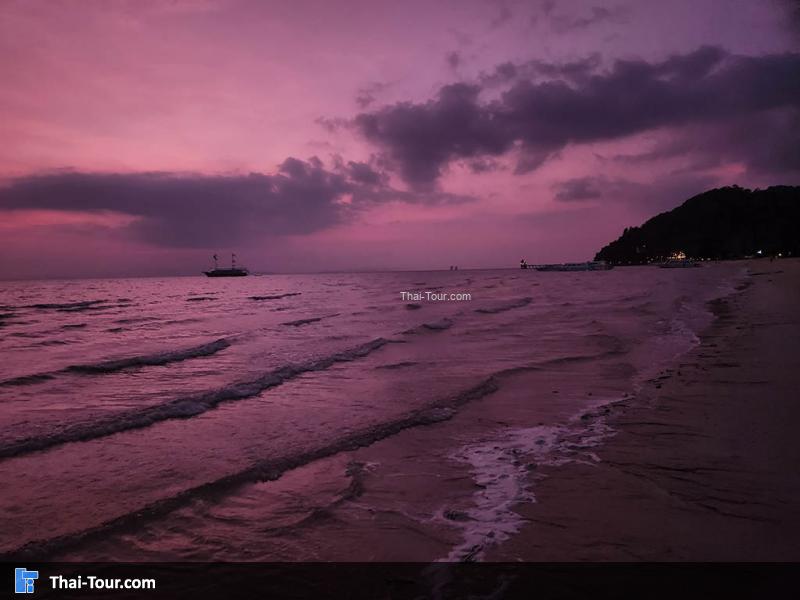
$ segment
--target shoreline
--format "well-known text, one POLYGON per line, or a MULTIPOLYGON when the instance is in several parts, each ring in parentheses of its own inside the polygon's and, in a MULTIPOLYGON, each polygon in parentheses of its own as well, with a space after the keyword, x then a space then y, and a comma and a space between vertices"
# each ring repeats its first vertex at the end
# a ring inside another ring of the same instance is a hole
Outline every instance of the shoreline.
MULTIPOLYGON (((233 560, 283 560, 392 562, 505 561, 756 560, 796 558, 800 515, 790 504, 800 496, 800 478, 792 472, 799 459, 793 425, 800 413, 794 405, 793 372, 800 367, 795 350, 800 330, 791 320, 800 295, 800 261, 785 261, 733 279, 700 278, 707 283, 657 309, 656 343, 638 355, 609 312, 605 320, 612 325, 581 332, 592 341, 554 358, 510 365, 493 373, 476 397, 467 388, 441 397, 441 410, 432 421, 320 456, 266 480, 249 476, 205 507, 201 498, 141 522, 134 519, 50 549, 48 555, 59 560, 117 559, 130 560, 204 556, 233 560), (241 540, 221 553, 197 554, 190 542, 180 554, 145 545, 128 549, 127 535, 138 535, 139 530, 172 531, 171 519, 205 523, 212 514, 239 514, 244 507, 247 522, 276 523, 256 529, 214 525, 211 539, 241 540), (766 412, 754 440, 744 435, 760 415, 752 397, 775 389, 782 413, 766 412), (770 541, 788 531, 785 523, 794 528, 779 547, 770 541), (780 433, 780 447, 763 443, 775 432, 780 433), (707 290, 723 298, 703 304, 707 290), (733 407, 731 387, 744 394, 733 407), (733 285, 745 281, 749 286, 735 292, 733 285), (720 548, 740 554, 714 554, 720 548), (777 466, 765 473, 764 461, 777 466)), ((403 364, 402 346, 388 346, 373 365, 403 364)), ((625 310, 647 308, 647 294, 638 294, 625 310)))
POLYGON ((537 502, 515 507, 525 523, 519 532, 487 552, 487 561, 780 561, 800 559, 800 477, 795 466, 800 463, 800 445, 795 441, 800 412, 795 374, 800 370, 800 323, 793 314, 800 303, 800 260, 784 260, 749 275, 746 289, 710 303, 715 319, 700 335, 700 344, 679 358, 673 368, 646 383, 636 396, 611 404, 605 421, 616 433, 595 449, 598 463, 573 463, 542 469, 533 487, 537 502))

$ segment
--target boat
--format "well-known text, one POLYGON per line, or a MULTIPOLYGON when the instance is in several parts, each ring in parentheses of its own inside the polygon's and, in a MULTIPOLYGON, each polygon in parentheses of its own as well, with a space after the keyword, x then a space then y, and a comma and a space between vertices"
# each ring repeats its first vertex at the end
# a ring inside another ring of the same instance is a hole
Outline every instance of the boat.
POLYGON ((236 266, 236 254, 231 255, 231 268, 219 268, 217 263, 218 259, 217 255, 213 254, 214 264, 214 269, 208 271, 204 271, 204 274, 208 277, 240 277, 249 275, 249 271, 245 268, 236 266))
POLYGON ((542 271, 546 272, 553 271, 603 271, 612 269, 614 266, 604 261, 586 261, 588 262, 576 263, 570 263, 548 264, 540 265, 533 267, 538 271, 542 271))
POLYGON ((659 267, 664 268, 687 268, 700 266, 697 262, 688 258, 684 252, 680 251, 677 251, 672 254, 664 261, 658 264, 659 267))
POLYGON ((659 267, 664 268, 683 268, 698 267, 699 265, 696 261, 689 259, 669 259, 665 261, 658 264, 659 267))

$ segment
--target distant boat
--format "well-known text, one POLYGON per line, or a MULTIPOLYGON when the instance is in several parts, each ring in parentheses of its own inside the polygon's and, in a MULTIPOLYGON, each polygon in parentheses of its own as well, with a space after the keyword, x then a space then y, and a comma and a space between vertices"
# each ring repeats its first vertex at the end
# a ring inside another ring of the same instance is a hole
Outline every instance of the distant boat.
POLYGON ((589 262, 575 263, 570 263, 550 264, 540 265, 533 267, 538 271, 543 271, 547 272, 552 271, 603 271, 612 269, 614 266, 604 261, 587 261, 589 262))
POLYGON ((231 268, 219 268, 217 263, 218 259, 217 254, 213 255, 214 263, 214 270, 204 271, 204 274, 209 277, 240 277, 249 275, 249 271, 245 268, 236 266, 236 254, 231 255, 231 268))
POLYGON ((697 262, 688 258, 683 251, 676 251, 665 261, 659 263, 659 267, 664 268, 686 268, 699 266, 697 262))
POLYGON ((684 258, 682 259, 675 259, 671 258, 667 260, 658 264, 659 267, 664 268, 683 268, 698 267, 699 265, 696 261, 689 259, 684 258))

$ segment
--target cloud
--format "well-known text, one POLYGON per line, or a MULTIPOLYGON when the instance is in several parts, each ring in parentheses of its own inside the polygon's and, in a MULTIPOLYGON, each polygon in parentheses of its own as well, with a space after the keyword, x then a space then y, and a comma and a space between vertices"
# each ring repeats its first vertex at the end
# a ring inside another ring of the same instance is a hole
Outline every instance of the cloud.
POLYGON ((360 109, 365 109, 376 101, 377 96, 391 86, 391 83, 379 82, 371 82, 357 89, 356 97, 355 100, 360 109))
POLYGON ((742 116, 732 121, 712 122, 671 129, 668 136, 661 136, 653 146, 643 152, 617 155, 609 158, 617 163, 635 165, 653 163, 661 161, 677 161, 686 165, 680 169, 686 171, 700 171, 730 164, 742 165, 749 180, 761 180, 765 183, 773 183, 776 178, 787 183, 800 182, 800 146, 797 142, 797 132, 800 128, 800 111, 792 107, 783 107, 742 116))
POLYGON ((559 182, 556 186, 556 192, 555 199, 561 201, 579 201, 595 199, 601 197, 602 193, 597 185, 599 182, 596 177, 582 177, 559 182))
POLYGON ((482 173, 499 171, 504 169, 503 165, 499 162, 493 159, 487 158, 477 158, 466 162, 465 165, 472 173, 482 173))
POLYGON ((495 87, 507 85, 520 80, 542 81, 551 80, 562 80, 568 82, 579 83, 595 73, 601 63, 601 56, 596 53, 582 59, 559 63, 553 63, 535 59, 519 63, 505 62, 495 66, 491 72, 480 74, 479 83, 485 87, 495 87))
POLYGON ((573 16, 567 15, 554 15, 550 13, 550 21, 553 28, 557 33, 566 33, 587 28, 605 22, 619 22, 623 21, 628 11, 626 8, 621 6, 608 8, 601 6, 592 6, 588 15, 573 16))
MULTIPOLYGON (((519 66, 500 65, 494 73, 505 73, 510 82, 494 100, 481 101, 481 93, 490 85, 461 83, 443 86, 435 97, 423 103, 402 102, 359 114, 352 123, 358 133, 379 148, 388 164, 416 189, 430 188, 453 161, 503 155, 513 150, 518 154, 517 173, 535 169, 569 145, 613 140, 656 129, 714 126, 723 132, 734 132, 741 126, 771 112, 783 111, 790 122, 800 113, 800 54, 792 53, 747 57, 732 55, 717 47, 702 47, 692 53, 672 56, 662 61, 620 60, 601 73, 596 59, 573 64, 567 69, 553 65, 549 77, 542 65, 527 66, 537 71, 537 77, 521 76, 519 66)), ((762 136, 757 144, 746 144, 740 158, 752 169, 770 167, 760 148, 772 142, 762 136)), ((786 132, 774 127, 763 133, 777 137, 782 149, 781 168, 798 168, 797 157, 791 146, 783 148, 786 132)))
POLYGON ((452 84, 441 89, 436 99, 424 104, 400 103, 369 113, 362 113, 356 117, 354 123, 358 131, 369 140, 386 150, 386 158, 396 167, 407 182, 418 188, 423 188, 435 181, 449 161, 458 158, 465 158, 503 154, 511 143, 508 133, 497 127, 497 123, 492 122, 492 113, 478 103, 479 87, 465 84, 452 84))
POLYGON ((644 183, 623 178, 613 178, 602 175, 590 175, 561 181, 554 184, 555 200, 565 203, 577 203, 601 199, 606 207, 610 203, 625 204, 635 213, 645 216, 650 215, 655 211, 671 209, 690 197, 718 184, 714 177, 700 173, 673 173, 644 183))
MULTIPOLYGON (((328 117, 322 116, 315 119, 315 123, 319 125, 328 133, 335 133, 341 129, 346 129, 350 126, 350 122, 346 119, 335 117, 328 117)), ((371 100, 363 106, 368 106, 372 100, 371 100)))
POLYGON ((310 233, 325 229, 352 217, 352 211, 359 206, 396 197, 408 201, 403 192, 396 193, 386 185, 387 177, 365 163, 349 162, 340 169, 327 170, 317 157, 305 161, 288 157, 274 174, 210 175, 171 173, 97 173, 63 172, 34 175, 14 180, 0 190, 0 211, 43 210, 77 213, 113 213, 135 217, 126 229, 133 238, 161 246, 176 247, 211 247, 235 240, 272 236, 310 233))
POLYGON ((461 54, 457 51, 451 51, 446 54, 445 59, 447 64, 450 69, 454 71, 458 69, 463 60, 461 54))

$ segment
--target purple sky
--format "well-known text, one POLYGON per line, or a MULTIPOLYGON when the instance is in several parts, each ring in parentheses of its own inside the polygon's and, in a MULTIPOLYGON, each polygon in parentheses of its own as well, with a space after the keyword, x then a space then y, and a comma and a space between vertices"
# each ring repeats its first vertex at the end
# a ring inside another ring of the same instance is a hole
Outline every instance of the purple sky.
POLYGON ((0 6, 0 226, 3 242, 0 278, 183 274, 207 268, 211 254, 235 251, 252 270, 295 271, 513 266, 524 256, 530 263, 586 259, 623 230, 708 188, 732 183, 750 187, 800 183, 800 11, 796 2, 719 0, 599 2, 561 1, 385 1, 109 0, 66 1, 6 0, 0 6))

